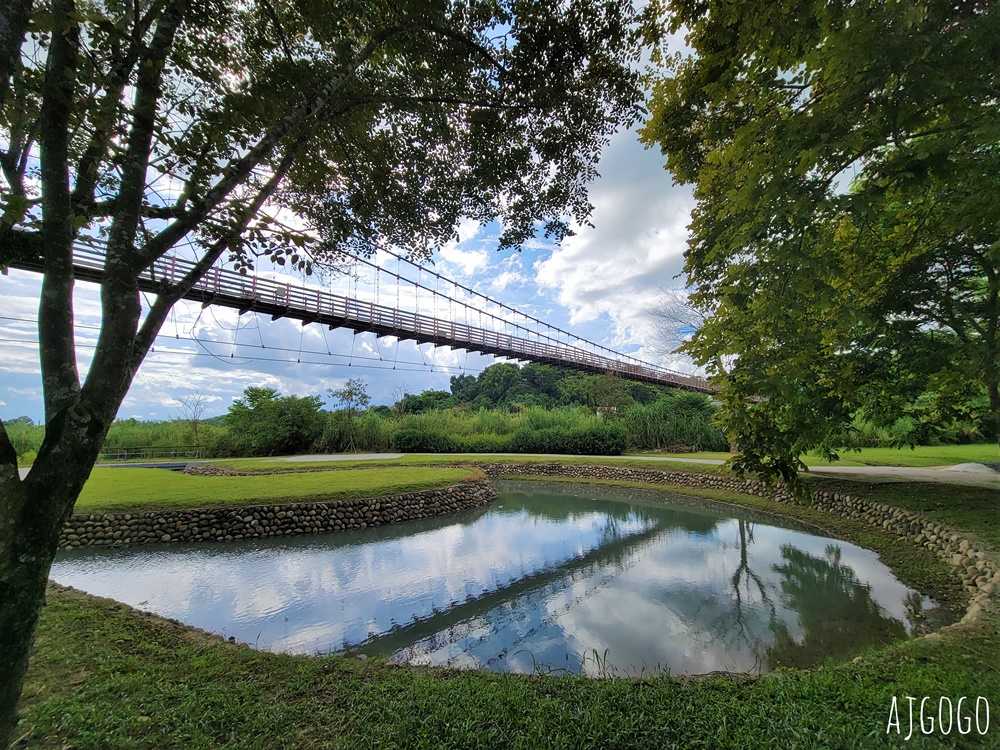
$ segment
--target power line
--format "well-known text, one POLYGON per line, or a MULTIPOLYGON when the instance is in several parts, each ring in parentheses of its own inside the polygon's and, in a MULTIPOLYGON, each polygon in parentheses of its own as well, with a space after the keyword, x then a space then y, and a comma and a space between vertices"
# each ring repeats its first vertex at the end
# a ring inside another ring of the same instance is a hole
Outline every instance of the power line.
MULTIPOLYGON (((217 341, 184 334, 159 333, 156 340, 178 340, 189 341, 199 344, 205 351, 201 352, 189 350, 182 352, 155 350, 155 345, 151 353, 167 356, 207 356, 229 364, 236 364, 235 359, 256 362, 274 362, 294 364, 312 364, 339 367, 355 367, 425 373, 439 371, 443 374, 479 373, 483 370, 470 369, 460 365, 452 365, 433 362, 429 365, 424 361, 402 360, 396 359, 389 363, 380 356, 372 356, 355 353, 351 356, 325 351, 277 346, 260 346, 270 351, 297 353, 348 360, 360 360, 374 362, 386 362, 383 366, 369 365, 353 365, 333 361, 299 360, 294 358, 265 357, 247 354, 233 354, 228 356, 208 351, 207 346, 232 347, 234 342, 217 341), (404 367, 411 364, 415 367, 404 367)), ((37 319, 8 316, 0 316, 0 320, 37 325, 37 319)), ((37 348, 38 341, 27 339, 0 338, 0 342, 24 344, 37 348)), ((100 325, 75 324, 75 329, 100 330, 100 325)), ((76 346, 87 349, 95 349, 97 344, 78 342, 76 346)), ((257 345, 236 343, 235 347, 258 349, 257 345)))

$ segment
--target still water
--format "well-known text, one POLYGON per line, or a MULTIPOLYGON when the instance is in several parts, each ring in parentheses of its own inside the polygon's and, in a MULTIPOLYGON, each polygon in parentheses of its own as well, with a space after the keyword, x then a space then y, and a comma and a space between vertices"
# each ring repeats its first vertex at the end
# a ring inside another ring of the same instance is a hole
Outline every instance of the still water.
POLYGON ((909 637, 931 601, 898 581, 873 551, 809 532, 788 520, 672 493, 554 483, 497 482, 502 497, 488 508, 455 516, 330 535, 203 544, 150 545, 118 550, 80 550, 60 555, 52 569, 52 579, 275 652, 385 654, 393 661, 520 672, 563 671, 593 675, 770 671, 779 665, 806 667, 828 657, 848 658, 867 646, 909 637))

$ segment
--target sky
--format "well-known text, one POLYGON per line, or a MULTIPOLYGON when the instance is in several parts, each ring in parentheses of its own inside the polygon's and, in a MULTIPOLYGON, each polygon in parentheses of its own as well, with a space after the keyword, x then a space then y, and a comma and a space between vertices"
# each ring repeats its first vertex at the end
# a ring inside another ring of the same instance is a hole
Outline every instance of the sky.
MULTIPOLYGON (((522 252, 497 252, 498 227, 463 222, 457 239, 435 255, 434 271, 519 310, 585 338, 651 362, 686 371, 694 368, 676 356, 663 355, 657 343, 652 312, 667 290, 684 289, 683 256, 694 199, 689 188, 673 185, 658 149, 645 150, 633 129, 614 135, 599 164, 600 178, 591 185, 592 227, 580 227, 559 245, 533 240, 522 252)), ((206 404, 205 417, 223 414, 248 386, 272 387, 283 395, 318 395, 334 407, 326 391, 342 387, 348 378, 362 377, 374 404, 392 404, 401 394, 433 389, 448 390, 450 375, 479 372, 496 360, 492 357, 361 334, 258 315, 181 301, 165 324, 154 348, 138 372, 117 416, 142 420, 165 420, 182 416, 182 400, 200 393, 206 404)), ((38 424, 43 418, 36 321, 41 276, 12 269, 0 282, 0 420, 28 416, 38 424)), ((85 376, 101 319, 97 286, 78 282, 75 294, 79 370, 85 376)), ((354 277, 308 278, 307 283, 393 305, 397 286, 381 281, 376 290, 369 270, 360 268, 354 277)), ((400 290, 402 306, 431 313, 427 295, 414 301, 411 288, 400 290)), ((262 276, 304 283, 299 277, 258 264, 262 276)), ((463 315, 434 308, 439 317, 463 315)))

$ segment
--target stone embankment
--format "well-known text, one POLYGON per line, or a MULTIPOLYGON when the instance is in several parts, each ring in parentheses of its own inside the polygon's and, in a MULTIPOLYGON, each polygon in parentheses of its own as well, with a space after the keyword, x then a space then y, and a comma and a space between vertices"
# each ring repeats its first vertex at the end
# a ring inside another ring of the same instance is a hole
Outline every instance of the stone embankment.
POLYGON ((60 548, 70 549, 75 547, 178 542, 217 541, 323 533, 369 527, 448 514, 488 505, 496 498, 496 491, 488 480, 477 480, 438 490, 430 490, 371 499, 342 500, 247 507, 226 507, 170 511, 156 511, 129 513, 79 514, 71 517, 60 537, 60 548))
MULTIPOLYGON (((832 515, 861 520, 881 528, 905 542, 926 548, 952 566, 972 599, 962 623, 976 618, 1000 585, 1000 562, 959 532, 922 518, 918 514, 845 494, 825 492, 813 492, 814 507, 832 515)), ((561 465, 557 464, 479 464, 480 468, 491 478, 518 476, 553 476, 568 479, 597 479, 729 491, 768 499, 785 504, 796 502, 793 495, 785 486, 771 490, 760 481, 729 476, 656 470, 622 466, 561 465)))

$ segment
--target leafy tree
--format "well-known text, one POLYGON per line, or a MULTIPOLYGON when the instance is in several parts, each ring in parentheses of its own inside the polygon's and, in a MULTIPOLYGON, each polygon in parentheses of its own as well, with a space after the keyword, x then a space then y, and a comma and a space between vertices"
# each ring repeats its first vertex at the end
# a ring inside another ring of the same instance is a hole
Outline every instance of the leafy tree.
POLYGON ((354 418, 355 412, 366 409, 370 403, 370 397, 367 392, 363 378, 352 378, 347 380, 344 386, 340 389, 328 389, 329 397, 339 404, 345 413, 348 425, 348 451, 356 451, 354 436, 354 418))
POLYGON ((604 416, 605 422, 609 419, 612 413, 623 407, 633 404, 634 400, 629 392, 623 379, 612 373, 592 377, 588 380, 587 384, 591 400, 604 416))
POLYGON ((1000 322, 1000 239, 992 198, 1000 188, 1000 69, 995 65, 1000 17, 983 3, 858 3, 668 2, 647 9, 651 38, 686 28, 692 55, 657 55, 664 73, 652 82, 649 121, 642 132, 644 142, 661 146, 676 182, 694 185, 696 200, 686 267, 694 305, 708 316, 684 350, 709 369, 722 391, 726 429, 743 450, 735 467, 795 481, 801 452, 817 448, 832 457, 835 439, 860 408, 896 415, 922 391, 958 378, 968 389, 989 391, 994 423, 1000 424, 1000 372, 997 333, 1000 322))
POLYGON ((319 397, 282 396, 273 388, 249 387, 244 391, 244 397, 233 402, 227 416, 230 437, 245 455, 274 455, 300 453, 309 450, 322 431, 323 419, 321 412, 322 402, 319 397))
POLYGON ((588 386, 589 376, 577 373, 572 373, 560 379, 557 386, 559 393, 558 404, 563 405, 580 405, 593 406, 592 395, 588 386))
POLYGON ((478 393, 478 380, 477 376, 469 374, 459 374, 461 375, 451 376, 449 381, 452 395, 460 402, 472 402, 478 393))
POLYGON ((435 390, 427 390, 419 394, 407 394, 394 406, 399 414, 418 414, 437 409, 446 408, 455 404, 455 398, 445 391, 435 390))
POLYGON ((544 405, 551 405, 559 398, 558 382, 565 376, 566 371, 553 366, 544 364, 531 363, 524 366, 521 371, 522 380, 540 397, 539 402, 544 405))
POLYGON ((634 402, 639 404, 646 405, 654 402, 663 395, 660 388, 646 383, 635 381, 627 381, 625 384, 625 389, 634 402))
POLYGON ((343 248, 367 252, 390 243, 424 255, 452 237, 461 216, 503 224, 502 246, 517 247, 539 230, 558 240, 568 233, 569 219, 584 221, 591 209, 584 189, 609 133, 638 113, 632 6, 624 0, 445 2, 418 0, 345 0, 334 3, 213 0, 165 0, 149 4, 96 0, 15 0, 0 5, 0 268, 16 260, 37 263, 44 272, 38 324, 46 435, 30 474, 22 482, 7 431, 0 428, 0 698, 0 744, 13 736, 16 703, 59 532, 70 513, 123 398, 173 304, 221 258, 245 269, 261 254, 306 270, 314 258, 335 261, 343 248), (81 383, 74 341, 72 247, 83 237, 99 237, 107 256, 101 283, 102 327, 88 372, 81 383), (176 286, 163 286, 145 311, 138 290, 138 275, 172 251, 196 257, 197 267, 176 286), (278 205, 296 212, 307 229, 291 229, 274 218, 278 205))
POLYGON ((494 408, 508 405, 513 395, 520 390, 518 386, 522 383, 520 368, 515 365, 503 363, 491 365, 483 370, 478 377, 478 395, 475 403, 479 404, 481 399, 487 402, 483 406, 494 408))

